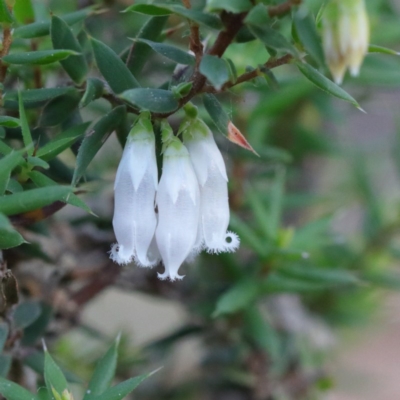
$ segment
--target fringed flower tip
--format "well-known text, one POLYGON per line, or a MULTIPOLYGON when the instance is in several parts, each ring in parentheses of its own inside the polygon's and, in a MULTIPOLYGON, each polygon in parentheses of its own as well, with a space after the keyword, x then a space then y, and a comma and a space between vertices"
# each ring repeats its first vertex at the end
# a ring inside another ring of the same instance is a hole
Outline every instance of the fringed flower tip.
POLYGON ((225 238, 225 240, 221 242, 212 242, 208 245, 206 249, 208 253, 213 254, 217 254, 225 252, 235 252, 238 248, 240 244, 240 240, 237 234, 233 232, 229 231, 227 231, 225 238))
POLYGON ((110 257, 111 260, 121 265, 126 265, 132 262, 133 256, 133 254, 125 249, 117 243, 116 243, 111 246, 111 250, 109 251, 110 257))

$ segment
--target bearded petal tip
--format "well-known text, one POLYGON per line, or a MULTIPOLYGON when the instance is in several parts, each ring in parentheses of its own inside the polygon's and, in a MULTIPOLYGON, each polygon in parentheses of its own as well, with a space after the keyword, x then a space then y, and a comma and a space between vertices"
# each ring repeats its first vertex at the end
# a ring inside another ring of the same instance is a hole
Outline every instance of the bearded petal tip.
POLYGON ((119 263, 117 264, 121 265, 126 265, 130 263, 132 261, 133 255, 128 252, 125 252, 123 246, 121 246, 117 243, 113 244, 110 251, 109 250, 110 258, 113 262, 119 263))
POLYGON ((224 240, 221 242, 211 243, 207 245, 207 249, 206 249, 209 254, 219 254, 225 252, 235 252, 238 248, 240 244, 240 240, 237 234, 233 232, 229 231, 228 231, 225 236, 224 240))

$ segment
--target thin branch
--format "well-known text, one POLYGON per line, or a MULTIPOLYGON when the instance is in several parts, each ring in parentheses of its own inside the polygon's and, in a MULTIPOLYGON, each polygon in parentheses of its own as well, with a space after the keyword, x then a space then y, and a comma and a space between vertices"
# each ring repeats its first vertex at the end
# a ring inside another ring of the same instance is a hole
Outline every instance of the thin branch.
POLYGON ((302 0, 287 0, 287 1, 278 5, 269 7, 268 12, 270 17, 282 16, 290 12, 291 8, 294 6, 301 4, 302 0))

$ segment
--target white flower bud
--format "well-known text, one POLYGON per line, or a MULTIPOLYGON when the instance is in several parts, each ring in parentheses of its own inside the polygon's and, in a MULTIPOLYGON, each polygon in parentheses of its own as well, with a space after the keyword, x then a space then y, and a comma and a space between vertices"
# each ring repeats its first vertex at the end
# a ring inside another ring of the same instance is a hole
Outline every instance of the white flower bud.
POLYGON ((169 138, 164 153, 162 175, 159 184, 156 200, 158 208, 158 225, 156 231, 156 242, 165 267, 165 272, 159 275, 160 280, 168 278, 172 281, 184 278, 178 274, 178 269, 190 254, 196 242, 198 229, 200 205, 200 197, 197 179, 186 148, 178 138, 169 138))
POLYGON ((200 218, 201 230, 205 246, 208 252, 213 253, 235 251, 239 245, 239 239, 235 233, 227 232, 230 217, 227 182, 228 182, 224 160, 216 144, 212 133, 206 124, 201 120, 197 118, 189 118, 182 127, 184 138, 184 143, 188 150, 199 182, 201 203, 200 218))
POLYGON ((369 39, 369 22, 364 0, 330 0, 325 9, 323 21, 323 45, 327 63, 336 83, 341 84, 346 70, 348 67, 352 76, 357 76, 365 55, 368 51, 369 39))
POLYGON ((149 249, 154 237, 157 221, 155 210, 155 195, 158 184, 158 175, 155 151, 155 139, 148 113, 142 113, 130 132, 117 173, 114 187, 115 199, 113 225, 118 244, 113 246, 111 252, 111 258, 119 264, 126 264, 134 260, 138 265, 146 267, 155 265, 159 260, 154 245, 149 249))

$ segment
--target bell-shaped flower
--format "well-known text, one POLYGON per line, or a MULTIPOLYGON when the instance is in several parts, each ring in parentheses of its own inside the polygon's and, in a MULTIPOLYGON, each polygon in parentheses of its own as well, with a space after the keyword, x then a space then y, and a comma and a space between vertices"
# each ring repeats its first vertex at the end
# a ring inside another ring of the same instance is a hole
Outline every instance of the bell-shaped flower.
POLYGON ((184 143, 188 150, 200 187, 200 197, 201 201, 200 220, 202 238, 205 247, 209 253, 230 252, 235 251, 239 245, 239 238, 234 232, 227 232, 230 216, 227 182, 228 182, 224 160, 216 144, 212 133, 206 124, 198 118, 188 117, 181 127, 183 133, 184 143))
POLYGON ((369 39, 369 22, 364 0, 330 0, 326 6, 323 18, 323 33, 322 37, 324 50, 327 63, 336 83, 341 84, 346 70, 348 67, 352 76, 357 76, 365 55, 368 51, 369 39))
POLYGON ((143 112, 129 133, 121 161, 118 168, 114 186, 115 200, 113 223, 114 230, 118 243, 112 246, 111 259, 120 264, 126 264, 134 260, 138 265, 146 267, 155 265, 159 260, 158 252, 155 247, 154 238, 157 221, 155 210, 155 196, 158 184, 158 175, 155 151, 155 139, 149 113, 143 112))
POLYGON ((158 276, 161 280, 168 278, 172 281, 183 278, 178 272, 180 266, 187 258, 196 244, 198 230, 200 206, 200 194, 197 179, 187 149, 178 138, 172 135, 172 129, 163 121, 163 135, 164 147, 162 175, 159 184, 156 199, 158 210, 158 223, 156 231, 156 242, 166 271, 158 276))

